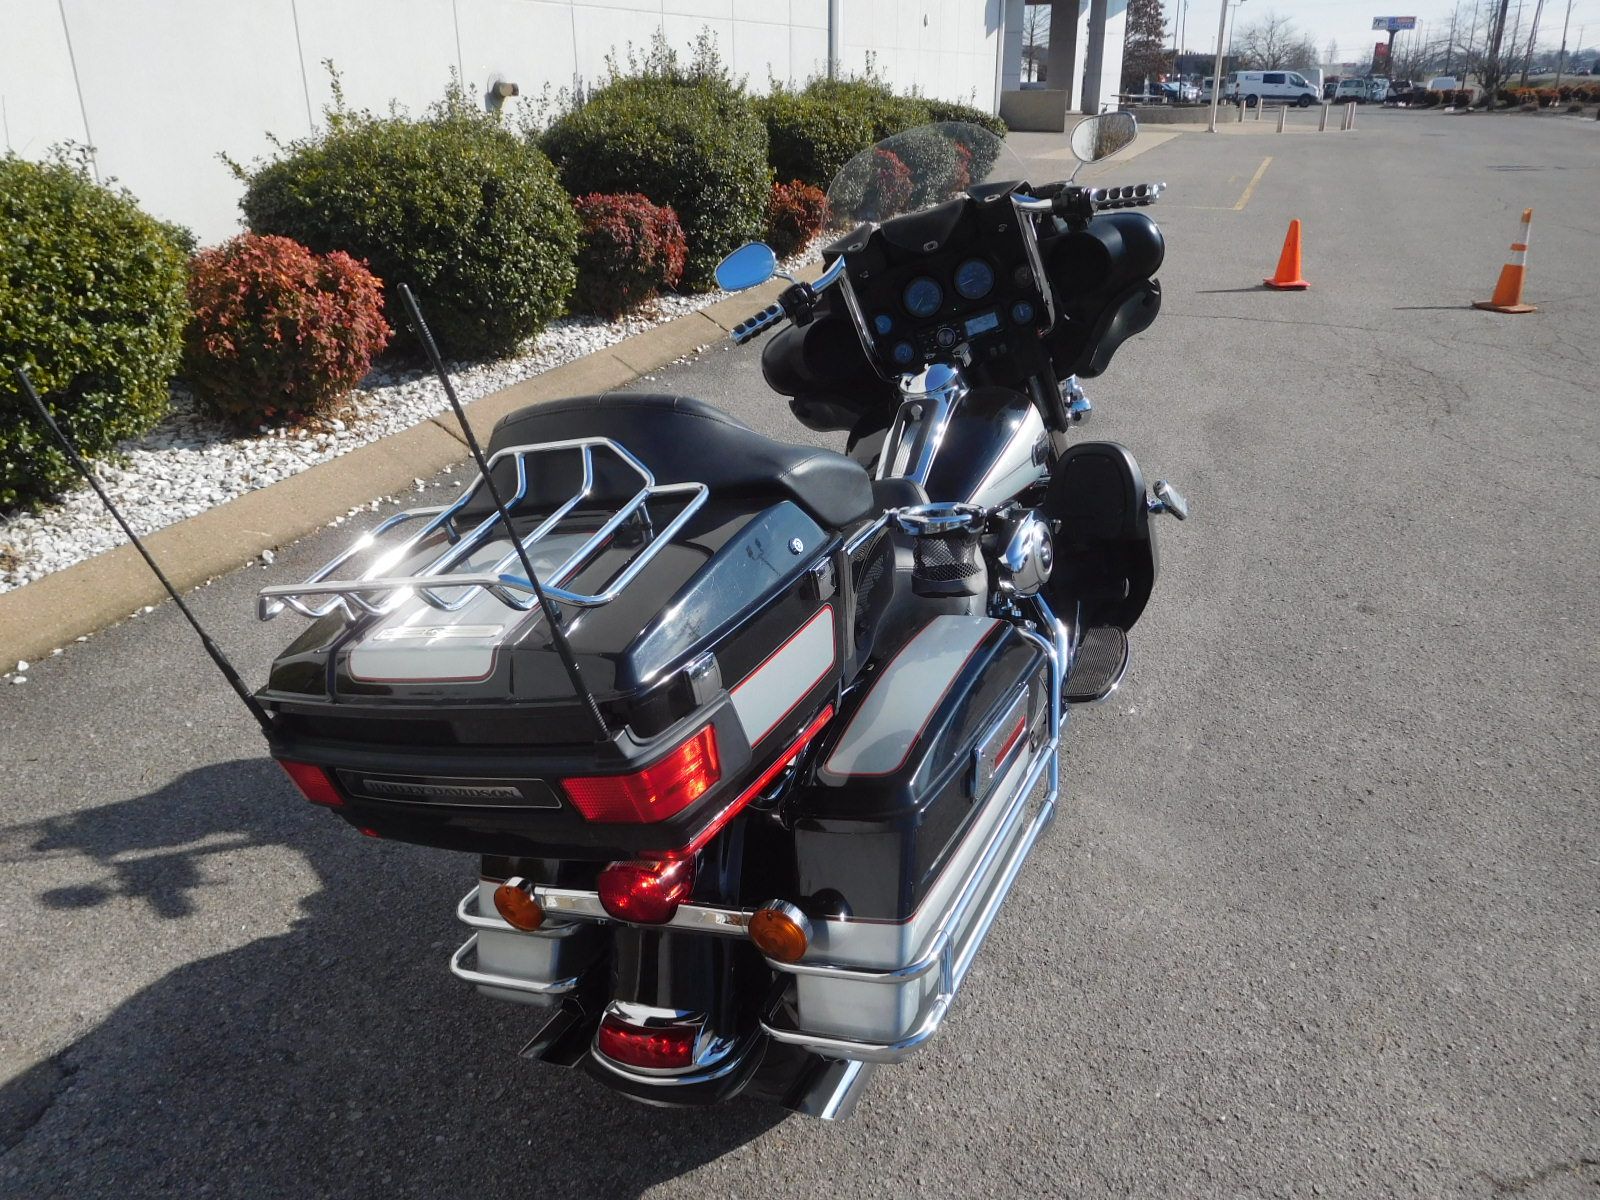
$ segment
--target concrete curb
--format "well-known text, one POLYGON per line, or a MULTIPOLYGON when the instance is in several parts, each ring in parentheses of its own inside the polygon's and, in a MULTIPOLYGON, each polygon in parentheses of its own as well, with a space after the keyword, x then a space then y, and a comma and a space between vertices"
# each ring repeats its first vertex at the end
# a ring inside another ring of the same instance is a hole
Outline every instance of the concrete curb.
MULTIPOLYGON (((157 531, 143 540, 181 593, 242 565, 261 553, 315 532, 360 504, 410 488, 415 478, 429 476, 466 458, 465 441, 451 414, 443 414, 157 531)), ((167 598, 164 591, 132 547, 126 544, 0 595, 0 669, 42 656, 167 598)), ((465 410, 475 435, 483 442, 499 418, 526 405, 573 395, 605 392, 725 337, 736 324, 775 299, 784 285, 776 281, 676 319, 473 402, 465 410)))

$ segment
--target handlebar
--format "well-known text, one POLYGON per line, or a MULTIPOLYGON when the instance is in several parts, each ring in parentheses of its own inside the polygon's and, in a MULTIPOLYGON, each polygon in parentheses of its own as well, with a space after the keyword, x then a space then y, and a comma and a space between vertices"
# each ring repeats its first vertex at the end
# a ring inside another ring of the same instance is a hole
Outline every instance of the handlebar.
POLYGON ((1054 197, 1047 199, 1019 196, 1014 196, 1013 201, 1018 208, 1026 212, 1047 213, 1066 218, 1087 219, 1099 211, 1148 205, 1154 203, 1167 186, 1163 181, 1105 188, 1086 188, 1070 185, 1063 188, 1054 197))

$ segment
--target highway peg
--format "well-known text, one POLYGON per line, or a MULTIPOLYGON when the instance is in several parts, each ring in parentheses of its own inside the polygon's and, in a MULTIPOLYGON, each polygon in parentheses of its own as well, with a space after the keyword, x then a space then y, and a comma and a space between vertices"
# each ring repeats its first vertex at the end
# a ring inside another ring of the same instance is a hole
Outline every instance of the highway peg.
POLYGON ((1522 297, 1533 208, 1526 208, 1522 215, 1518 238, 1510 245, 1511 258, 1502 268, 1492 298, 1487 301, 1474 302, 1473 307, 1492 312, 1518 314, 1538 311, 1536 307, 1522 302, 1522 297))
POLYGON ((1265 286, 1278 290, 1304 290, 1310 287, 1310 283, 1301 277, 1301 222, 1294 218, 1290 223, 1276 271, 1273 277, 1262 280, 1265 286))

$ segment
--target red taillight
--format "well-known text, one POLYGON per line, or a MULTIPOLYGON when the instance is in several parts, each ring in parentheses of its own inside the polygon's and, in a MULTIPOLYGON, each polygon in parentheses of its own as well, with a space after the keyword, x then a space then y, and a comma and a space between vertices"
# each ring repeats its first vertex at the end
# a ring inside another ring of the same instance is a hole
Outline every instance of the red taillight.
POLYGON ((721 776, 714 727, 707 726, 658 762, 633 774, 566 778, 561 783, 571 802, 588 821, 613 823, 647 823, 663 821, 684 810, 717 783, 721 776))
POLYGON ((611 863, 599 873, 597 888, 602 905, 610 915, 621 921, 648 924, 661 924, 671 920, 681 903, 688 898, 694 884, 694 860, 689 857, 660 862, 627 861, 611 863))
POLYGON ((597 1038, 598 1049, 605 1056, 621 1063, 647 1069, 683 1068, 692 1065, 695 1044, 699 1030, 696 1025, 674 1024, 640 1028, 628 1024, 608 1013, 599 1026, 597 1038))
POLYGON ((286 760, 277 760, 307 800, 313 803, 330 807, 344 807, 345 801, 325 769, 314 765, 286 760))

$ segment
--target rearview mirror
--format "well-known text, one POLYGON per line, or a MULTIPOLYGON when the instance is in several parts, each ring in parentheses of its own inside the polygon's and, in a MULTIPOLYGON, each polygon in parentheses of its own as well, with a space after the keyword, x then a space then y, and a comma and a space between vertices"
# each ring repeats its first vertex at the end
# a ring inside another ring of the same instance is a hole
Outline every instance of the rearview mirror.
POLYGON ((773 278, 777 270, 777 259, 774 251, 763 243, 751 242, 728 254, 715 269, 714 276, 719 287, 729 291, 738 291, 757 286, 773 278))
POLYGON ((1137 136, 1138 129, 1136 115, 1126 112, 1115 112, 1089 117, 1079 122, 1074 128, 1070 141, 1071 151, 1081 164, 1094 163, 1115 155, 1133 143, 1137 136))

